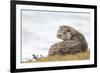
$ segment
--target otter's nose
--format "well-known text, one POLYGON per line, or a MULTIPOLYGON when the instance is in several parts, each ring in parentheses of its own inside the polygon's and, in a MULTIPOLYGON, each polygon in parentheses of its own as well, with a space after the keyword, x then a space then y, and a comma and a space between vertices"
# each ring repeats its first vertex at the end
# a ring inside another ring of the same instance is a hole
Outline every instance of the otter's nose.
POLYGON ((61 34, 57 34, 58 38, 59 37, 63 36, 61 34))

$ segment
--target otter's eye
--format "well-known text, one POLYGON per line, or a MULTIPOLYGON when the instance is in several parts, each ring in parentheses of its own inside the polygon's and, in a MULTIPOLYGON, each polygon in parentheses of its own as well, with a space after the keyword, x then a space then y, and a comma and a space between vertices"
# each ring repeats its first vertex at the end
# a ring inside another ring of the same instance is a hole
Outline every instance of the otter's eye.
POLYGON ((70 32, 70 30, 67 31, 70 32))

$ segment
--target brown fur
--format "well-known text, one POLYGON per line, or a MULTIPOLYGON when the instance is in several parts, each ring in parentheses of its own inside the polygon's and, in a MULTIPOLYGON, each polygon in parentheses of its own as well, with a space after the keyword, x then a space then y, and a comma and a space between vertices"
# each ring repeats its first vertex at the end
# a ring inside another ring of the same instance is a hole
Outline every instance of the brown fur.
POLYGON ((51 46, 49 50, 49 55, 59 55, 72 54, 76 54, 80 52, 85 52, 87 50, 88 46, 86 41, 83 35, 79 32, 73 28, 72 27, 63 25, 64 26, 60 26, 58 32, 57 31, 57 36, 58 38, 64 40, 62 42, 58 42, 51 46))

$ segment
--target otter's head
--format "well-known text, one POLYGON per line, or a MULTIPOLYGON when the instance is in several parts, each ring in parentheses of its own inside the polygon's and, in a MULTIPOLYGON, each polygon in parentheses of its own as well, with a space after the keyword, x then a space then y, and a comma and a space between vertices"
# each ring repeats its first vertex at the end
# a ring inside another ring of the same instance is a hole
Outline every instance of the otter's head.
POLYGON ((69 26, 63 25, 59 27, 57 34, 57 38, 64 40, 70 40, 75 33, 76 29, 75 31, 72 27, 69 26))

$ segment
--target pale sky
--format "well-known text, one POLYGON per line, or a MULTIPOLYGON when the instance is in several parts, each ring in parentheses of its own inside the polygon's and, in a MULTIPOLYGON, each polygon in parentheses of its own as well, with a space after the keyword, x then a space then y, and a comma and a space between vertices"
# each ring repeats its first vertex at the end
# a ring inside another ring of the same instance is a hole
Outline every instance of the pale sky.
POLYGON ((60 12, 44 11, 38 11, 22 10, 22 57, 23 59, 27 58, 31 58, 32 56, 32 54, 40 55, 41 54, 45 56, 48 55, 48 51, 51 45, 59 41, 60 41, 56 36, 57 31, 60 25, 66 25, 70 26, 74 28, 80 32, 84 35, 88 44, 89 47, 90 45, 90 41, 89 39, 90 35, 89 31, 90 33, 90 14, 88 13, 82 13, 66 12, 60 12))

